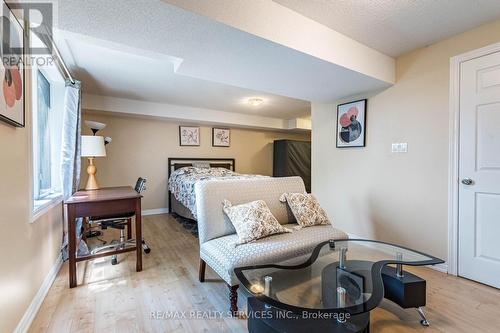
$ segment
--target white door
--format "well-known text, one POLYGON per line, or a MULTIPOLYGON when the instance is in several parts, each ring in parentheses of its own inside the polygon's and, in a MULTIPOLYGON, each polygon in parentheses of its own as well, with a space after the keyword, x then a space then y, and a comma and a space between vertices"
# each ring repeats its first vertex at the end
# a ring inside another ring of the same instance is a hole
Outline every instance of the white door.
POLYGON ((491 54, 461 63, 460 84, 460 151, 459 174, 459 257, 458 275, 499 288, 500 288, 500 52, 491 54))

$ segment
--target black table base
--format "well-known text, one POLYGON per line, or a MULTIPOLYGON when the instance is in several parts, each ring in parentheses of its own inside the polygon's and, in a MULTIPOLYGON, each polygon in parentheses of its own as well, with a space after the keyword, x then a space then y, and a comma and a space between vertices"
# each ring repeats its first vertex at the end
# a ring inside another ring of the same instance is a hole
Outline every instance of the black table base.
POLYGON ((394 302, 403 308, 418 308, 426 305, 426 281, 419 277, 406 271, 401 278, 396 275, 396 269, 393 267, 385 266, 382 270, 382 276, 384 284, 384 297, 394 302))
POLYGON ((369 333, 370 313, 363 313, 358 315, 352 316, 343 323, 338 322, 335 318, 324 319, 315 314, 308 314, 303 316, 297 315, 287 311, 273 307, 268 307, 261 301, 254 297, 248 297, 248 331, 251 333, 276 333, 280 332, 295 333, 331 332, 340 333, 369 333))

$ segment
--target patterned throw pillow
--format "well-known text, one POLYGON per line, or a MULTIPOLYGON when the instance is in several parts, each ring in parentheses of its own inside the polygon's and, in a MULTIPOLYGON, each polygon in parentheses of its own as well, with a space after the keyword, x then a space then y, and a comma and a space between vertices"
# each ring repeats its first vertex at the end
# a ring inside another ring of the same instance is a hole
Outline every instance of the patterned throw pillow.
POLYGON ((228 200, 224 200, 223 205, 223 210, 228 217, 235 228, 239 239, 237 244, 244 244, 271 235, 281 233, 292 232, 290 230, 281 226, 277 220, 272 214, 265 201, 259 200, 243 204, 233 206, 228 200))
POLYGON ((306 193, 283 193, 279 200, 284 203, 287 202, 290 208, 300 227, 306 227, 316 225, 328 224, 330 222, 325 212, 320 205, 314 196, 310 194, 306 193))

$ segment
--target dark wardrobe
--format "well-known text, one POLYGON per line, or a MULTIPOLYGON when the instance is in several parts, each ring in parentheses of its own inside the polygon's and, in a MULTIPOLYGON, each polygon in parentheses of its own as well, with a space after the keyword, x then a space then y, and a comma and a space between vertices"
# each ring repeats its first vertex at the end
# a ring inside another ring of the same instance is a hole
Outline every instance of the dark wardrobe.
POLYGON ((311 142, 307 141, 283 140, 274 140, 273 163, 273 177, 299 176, 303 179, 307 192, 310 193, 311 189, 311 142))

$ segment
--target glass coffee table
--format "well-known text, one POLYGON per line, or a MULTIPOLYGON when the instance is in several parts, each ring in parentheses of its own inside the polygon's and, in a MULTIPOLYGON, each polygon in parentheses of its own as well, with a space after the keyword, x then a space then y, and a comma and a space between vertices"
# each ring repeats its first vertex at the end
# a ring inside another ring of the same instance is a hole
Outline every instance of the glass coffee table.
POLYGON ((418 266, 439 264, 445 262, 430 255, 392 244, 377 241, 353 239, 328 241, 318 244, 310 254, 279 263, 235 268, 235 274, 245 288, 252 295, 248 299, 248 332, 314 332, 319 331, 342 332, 369 332, 370 311, 378 306, 384 297, 395 302, 404 308, 416 308, 422 318, 422 325, 429 326, 422 309, 425 304, 426 289, 425 280, 403 270, 403 265, 418 266))

